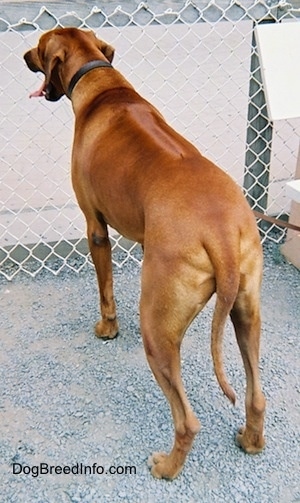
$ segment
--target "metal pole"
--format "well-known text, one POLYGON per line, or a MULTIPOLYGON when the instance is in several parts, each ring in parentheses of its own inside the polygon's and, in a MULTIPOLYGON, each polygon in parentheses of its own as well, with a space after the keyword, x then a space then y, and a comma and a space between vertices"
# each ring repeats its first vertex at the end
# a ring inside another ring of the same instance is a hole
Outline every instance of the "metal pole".
MULTIPOLYGON (((250 78, 249 91, 248 120, 246 146, 244 181, 244 188, 246 193, 246 197, 251 207, 259 211, 263 211, 267 209, 269 179, 270 171, 271 151, 273 127, 273 123, 269 120, 262 80, 259 60, 253 25, 252 45, 251 64, 250 68, 251 74, 250 78)), ((264 22, 271 22, 274 20, 268 20, 264 22)))

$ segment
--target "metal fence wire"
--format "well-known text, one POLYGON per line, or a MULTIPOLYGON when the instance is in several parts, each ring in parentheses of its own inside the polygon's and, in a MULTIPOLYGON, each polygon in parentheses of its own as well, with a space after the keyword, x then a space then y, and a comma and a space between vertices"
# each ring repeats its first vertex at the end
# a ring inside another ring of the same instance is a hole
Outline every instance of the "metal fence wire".
MULTIPOLYGON (((153 2, 137 4, 132 1, 122 2, 123 6, 116 6, 115 2, 103 2, 85 12, 81 3, 73 2, 78 12, 64 12, 58 3, 42 7, 38 12, 16 21, 12 19, 10 9, 6 18, 0 13, 1 102, 0 107, 0 273, 10 280, 21 271, 33 275, 45 269, 57 274, 65 267, 78 271, 91 263, 85 236, 85 221, 76 203, 70 181, 70 153, 72 141, 73 115, 69 101, 65 98, 54 104, 42 99, 28 99, 29 93, 39 86, 38 76, 29 72, 23 61, 23 53, 33 46, 44 31, 60 26, 74 26, 91 29, 117 48, 114 64, 133 84, 140 93, 160 109, 171 125, 196 145, 202 153, 214 161, 234 178, 244 189, 250 204, 259 210, 276 216, 289 215, 290 202, 285 195, 285 182, 294 178, 299 140, 299 119, 270 122, 265 105, 259 105, 256 99, 263 91, 259 61, 255 56, 256 49, 252 39, 254 26, 263 21, 278 23, 299 19, 299 9, 294 3, 212 0, 208 2, 153 2)), ((114 262, 121 267, 128 260, 141 261, 140 250, 135 243, 129 243, 112 231, 111 236, 114 262)), ((262 239, 282 240, 285 232, 278 227, 261 225, 262 239)))

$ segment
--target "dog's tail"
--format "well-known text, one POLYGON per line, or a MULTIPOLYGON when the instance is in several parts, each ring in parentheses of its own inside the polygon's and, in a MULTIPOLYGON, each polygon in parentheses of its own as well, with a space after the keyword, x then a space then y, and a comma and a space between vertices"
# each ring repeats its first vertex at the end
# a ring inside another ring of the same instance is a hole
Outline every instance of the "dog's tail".
POLYGON ((210 257, 214 266, 216 283, 216 302, 212 321, 211 342, 211 350, 215 374, 219 384, 224 393, 233 404, 235 404, 236 396, 234 391, 228 382, 225 372, 223 362, 223 336, 226 321, 234 304, 238 293, 240 280, 240 269, 239 244, 233 247, 231 238, 227 244, 223 242, 218 248, 218 254, 215 255, 214 250, 211 250, 210 257), (224 251, 220 258, 220 250, 224 251))

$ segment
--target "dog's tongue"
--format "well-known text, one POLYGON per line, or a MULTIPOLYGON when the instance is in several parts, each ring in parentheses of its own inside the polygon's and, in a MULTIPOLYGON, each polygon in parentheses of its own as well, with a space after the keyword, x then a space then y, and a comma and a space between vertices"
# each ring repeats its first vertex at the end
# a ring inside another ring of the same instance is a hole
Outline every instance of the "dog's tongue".
POLYGON ((29 98, 36 97, 44 97, 46 93, 46 81, 44 81, 42 85, 38 90, 34 92, 29 95, 29 98))

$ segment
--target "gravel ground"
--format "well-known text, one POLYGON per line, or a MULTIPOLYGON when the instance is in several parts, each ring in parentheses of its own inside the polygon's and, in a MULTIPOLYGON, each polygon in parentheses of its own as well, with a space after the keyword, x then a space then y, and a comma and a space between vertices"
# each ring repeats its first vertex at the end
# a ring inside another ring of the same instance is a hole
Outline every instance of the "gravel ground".
POLYGON ((56 277, 46 271, 35 278, 19 275, 12 283, 0 278, 1 317, 0 322, 2 350, 0 356, 1 390, 0 415, 1 432, 0 447, 1 462, 0 501, 5 503, 112 502, 231 503, 292 503, 300 502, 299 443, 300 436, 299 331, 300 296, 300 272, 283 260, 276 245, 269 244, 265 249, 265 260, 262 302, 263 322, 261 365, 263 386, 268 402, 266 422, 267 448, 262 454, 252 457, 245 454, 235 445, 234 436, 237 429, 244 421, 244 373, 231 327, 227 325, 225 340, 225 360, 228 376, 239 397, 239 402, 235 408, 223 397, 214 377, 210 355, 210 327, 212 308, 211 302, 189 329, 184 341, 182 353, 184 382, 192 405, 203 426, 182 473, 173 483, 152 479, 147 467, 147 458, 153 450, 167 450, 171 444, 172 424, 168 406, 146 363, 139 331, 138 307, 139 285, 139 267, 131 262, 115 272, 115 288, 121 331, 115 341, 103 342, 93 336, 93 326, 98 317, 98 297, 95 277, 92 267, 79 274, 66 271, 56 277), (47 466, 56 466, 56 473, 37 473, 35 467, 41 464, 45 472, 47 466), (95 474, 80 474, 80 465, 94 467, 95 474), (117 468, 118 474, 107 473, 111 466, 117 468), (26 473, 15 473, 21 466, 26 473))

